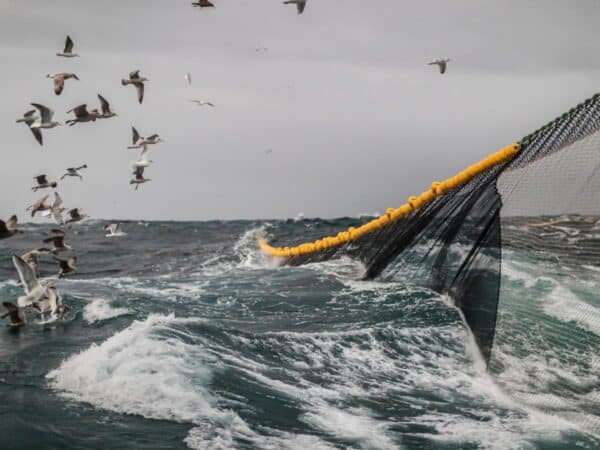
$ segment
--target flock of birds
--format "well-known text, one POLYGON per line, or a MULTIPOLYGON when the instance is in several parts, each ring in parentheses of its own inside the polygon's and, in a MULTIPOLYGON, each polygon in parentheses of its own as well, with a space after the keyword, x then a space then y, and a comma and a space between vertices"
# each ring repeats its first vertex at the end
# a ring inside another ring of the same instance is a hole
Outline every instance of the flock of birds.
MULTIPOLYGON (((51 230, 52 235, 44 239, 42 243, 51 245, 34 249, 20 256, 13 254, 12 259, 25 293, 17 299, 17 305, 10 302, 2 303, 7 312, 0 319, 9 318, 12 326, 20 326, 26 323, 26 311, 35 310, 42 316, 42 323, 63 318, 70 308, 63 304, 60 291, 49 279, 39 279, 39 256, 48 254, 58 266, 58 279, 77 270, 77 256, 73 255, 65 259, 59 258, 58 254, 74 250, 65 242, 66 234, 64 230, 56 228, 51 230)), ((63 207, 63 201, 58 192, 54 191, 54 202, 48 205, 49 194, 45 195, 27 208, 32 218, 39 214, 44 217, 51 217, 58 226, 70 226, 89 217, 79 208, 68 209, 63 207), (67 218, 62 217, 66 212, 67 218)), ((139 159, 132 163, 133 177, 130 181, 137 191, 139 186, 152 180, 144 176, 144 170, 154 162, 148 158, 150 147, 164 141, 157 133, 145 137, 140 135, 136 128, 132 126, 132 142, 127 148, 142 150, 139 159)), ((54 120, 54 111, 47 106, 37 103, 31 103, 32 108, 15 122, 23 123, 28 127, 39 144, 43 145, 43 130, 50 130, 63 124, 54 120)), ((118 116, 111 108, 110 104, 103 95, 97 94, 101 109, 96 108, 89 110, 87 104, 81 104, 66 112, 74 116, 64 123, 70 126, 118 116)), ((120 81, 123 86, 132 86, 136 89, 138 103, 143 104, 145 84, 149 79, 141 75, 139 70, 135 70, 120 81)), ((45 76, 53 81, 54 93, 58 96, 64 91, 66 80, 80 80, 76 73, 63 72, 45 76)), ((13 215, 6 221, 0 220, 0 239, 9 238, 23 232, 17 228, 17 216, 13 215)), ((34 177, 36 184, 31 188, 35 192, 44 189, 55 189, 58 185, 57 180, 50 181, 45 173, 34 177)), ((67 168, 60 178, 61 183, 66 177, 76 177, 83 181, 81 171, 89 167, 85 164, 67 168)), ((74 58, 80 56, 73 52, 74 41, 67 35, 63 51, 55 54, 59 57, 74 58)), ((104 227, 108 237, 125 236, 118 224, 111 224, 104 227)), ((437 65, 441 74, 446 72, 449 57, 430 61, 429 65, 437 65)), ((287 0, 282 3, 296 5, 298 14, 304 13, 307 0, 287 0)), ((198 0, 191 3, 195 7, 205 8, 215 6, 208 0, 198 0)), ((199 106, 216 107, 211 101, 192 99, 191 102, 199 106)), ((188 71, 183 78, 192 85, 192 75, 188 71)), ((256 51, 267 51, 267 47, 258 47, 256 51)), ((273 151, 268 148, 267 155, 273 151)))

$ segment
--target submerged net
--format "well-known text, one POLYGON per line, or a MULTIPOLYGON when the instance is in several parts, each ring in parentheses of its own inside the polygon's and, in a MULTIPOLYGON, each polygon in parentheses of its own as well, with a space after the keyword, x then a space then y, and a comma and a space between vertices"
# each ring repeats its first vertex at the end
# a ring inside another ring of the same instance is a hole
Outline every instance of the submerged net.
POLYGON ((531 403, 551 409, 556 399, 551 393, 560 391, 564 402, 566 388, 569 405, 565 408, 588 427, 600 433, 598 410, 600 403, 600 302, 597 289, 600 273, 600 95, 595 95, 540 129, 444 182, 437 183, 418 197, 411 197, 407 204, 361 226, 313 242, 287 247, 276 247, 261 241, 260 248, 289 265, 299 265, 348 255, 362 261, 366 267, 365 278, 406 278, 449 296, 460 310, 489 369, 498 374, 500 381, 510 382, 509 366, 519 366, 521 383, 518 393, 531 403), (555 369, 552 381, 542 395, 536 388, 542 363, 555 369), (560 368, 577 366, 577 375, 560 373, 560 368), (525 269, 539 275, 527 279, 520 275, 525 269), (561 342, 559 353, 555 342, 561 342), (567 382, 570 376, 578 382, 567 382))

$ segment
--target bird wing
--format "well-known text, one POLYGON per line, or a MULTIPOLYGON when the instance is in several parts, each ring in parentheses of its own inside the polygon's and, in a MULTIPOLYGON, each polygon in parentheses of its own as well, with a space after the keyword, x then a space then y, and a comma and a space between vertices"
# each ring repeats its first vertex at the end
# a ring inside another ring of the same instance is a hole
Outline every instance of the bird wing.
POLYGON ((22 284, 25 290, 26 294, 28 294, 34 290, 39 287, 39 283, 33 270, 23 259, 16 255, 12 256, 13 263, 19 275, 22 284))
POLYGON ((6 222, 5 225, 8 230, 13 230, 16 228, 17 222, 18 220, 16 215, 12 215, 6 222))
POLYGON ((99 94, 97 95, 100 101, 101 105, 102 113, 106 115, 106 114, 110 113, 110 107, 109 102, 101 95, 99 94))
POLYGON ((139 70, 135 70, 135 71, 130 72, 129 76, 130 80, 133 80, 139 78, 139 70))
POLYGON ((77 171, 82 169, 86 169, 87 168, 87 164, 83 164, 83 165, 76 168, 74 169, 77 171))
POLYGON ((146 138, 147 141, 152 141, 157 139, 158 137, 159 139, 159 135, 155 133, 151 135, 146 138))
POLYGON ((52 214, 55 221, 58 225, 63 225, 64 223, 64 221, 62 215, 61 210, 57 208, 53 208, 52 210, 52 214))
POLYGON ((304 10, 306 5, 306 1, 302 1, 304 2, 298 2, 297 4, 297 8, 298 14, 302 14, 304 10))
POLYGON ((85 117, 89 115, 89 113, 87 110, 87 104, 82 104, 66 112, 68 113, 73 112, 76 118, 80 118, 85 117))
POLYGON ((35 210, 39 208, 44 205, 49 196, 50 195, 46 195, 43 197, 35 203, 32 207, 35 210))
POLYGON ((446 66, 447 66, 446 62, 441 62, 439 65, 440 74, 444 74, 446 70, 446 66))
POLYGON ((37 113, 36 109, 34 109, 26 112, 23 116, 25 118, 33 118, 33 116, 37 113))
POLYGON ((61 206, 63 202, 63 201, 58 192, 54 192, 55 198, 52 208, 55 209, 61 206))
POLYGON ((185 78, 188 82, 188 83, 190 86, 192 82, 191 75, 188 71, 188 73, 186 73, 185 78))
POLYGON ((108 226, 108 230, 109 230, 111 234, 115 234, 117 232, 118 226, 117 224, 111 224, 108 226))
POLYGON ((144 83, 140 82, 135 82, 134 84, 136 88, 138 96, 138 100, 140 104, 143 102, 144 92, 144 83))
POLYGON ((137 130, 132 125, 132 140, 134 145, 137 143, 140 138, 140 136, 137 130))
POLYGON ((30 129, 36 140, 40 145, 43 145, 43 138, 41 129, 37 128, 30 128, 30 129))
POLYGON ((56 95, 60 95, 62 91, 63 91, 65 78, 61 76, 56 76, 53 81, 54 81, 54 91, 56 95))
POLYGON ((47 180, 46 175, 42 174, 37 176, 33 178, 36 179, 38 184, 40 185, 47 184, 47 180))
POLYGON ((68 213, 72 219, 76 219, 79 215, 78 208, 75 208, 70 210, 69 209, 68 213))
POLYGON ((206 102, 206 106, 207 105, 211 107, 215 107, 215 105, 211 102, 206 102))
POLYGON ((51 121, 54 114, 53 110, 43 105, 36 103, 31 103, 31 105, 35 107, 39 112, 41 117, 41 121, 42 123, 46 123, 51 121))
POLYGON ((72 40, 69 35, 67 35, 64 49, 64 53, 71 53, 73 49, 74 44, 72 40))
POLYGON ((9 302, 2 302, 3 307, 7 310, 9 317, 10 315, 11 320, 15 318, 19 321, 18 314, 18 307, 13 304, 9 302))
POLYGON ((144 166, 136 166, 133 173, 135 176, 137 180, 139 180, 143 179, 144 166))
POLYGON ((7 233, 8 232, 8 228, 5 222, 6 221, 0 220, 0 233, 3 234, 7 233))

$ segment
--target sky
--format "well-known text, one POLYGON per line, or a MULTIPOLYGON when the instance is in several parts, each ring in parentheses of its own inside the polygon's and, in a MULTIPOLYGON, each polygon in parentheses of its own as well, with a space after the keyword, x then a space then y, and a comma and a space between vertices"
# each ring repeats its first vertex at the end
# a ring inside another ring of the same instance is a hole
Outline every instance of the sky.
POLYGON ((83 182, 69 177, 57 187, 67 207, 79 207, 96 219, 187 220, 285 218, 301 213, 308 217, 338 217, 381 212, 428 188, 432 181, 447 178, 498 149, 517 140, 600 90, 600 60, 598 56, 600 1, 493 1, 309 0, 303 15, 278 0, 214 0, 215 9, 192 8, 189 0, 106 0, 99 2, 75 0, 0 0, 0 57, 2 61, 0 119, 3 161, 0 167, 0 218, 16 213, 26 221, 25 208, 42 195, 31 191, 34 176, 43 173, 58 179, 67 167, 88 163, 83 182), (106 97, 119 117, 44 131, 44 147, 39 146, 25 125, 14 123, 35 102, 50 106, 62 123, 68 118, 66 111, 82 103, 98 108, 97 93, 106 97), (153 164, 144 174, 152 180, 133 191, 130 166, 140 152, 125 149, 130 144, 132 124, 144 135, 159 133, 165 142, 151 149, 153 164), (134 87, 119 84, 135 68, 150 79, 142 106, 137 103, 134 87), (55 96, 46 73, 75 72, 81 80, 68 80, 61 96, 55 96), (57 58, 69 33, 81 58, 57 58), (425 63, 444 55, 452 59, 445 76, 425 63), (197 107, 187 100, 194 98, 214 101, 216 108, 197 107), (192 86, 183 79, 186 72, 192 73, 192 86))

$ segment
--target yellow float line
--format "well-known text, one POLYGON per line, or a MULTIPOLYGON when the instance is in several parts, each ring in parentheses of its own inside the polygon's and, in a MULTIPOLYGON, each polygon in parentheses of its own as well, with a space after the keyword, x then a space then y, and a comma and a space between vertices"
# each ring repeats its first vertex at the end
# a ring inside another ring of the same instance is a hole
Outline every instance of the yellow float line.
POLYGON ((258 238, 258 245, 266 253, 275 257, 293 257, 317 252, 341 245, 357 239, 364 235, 380 229, 390 223, 398 220, 432 202, 435 198, 439 197, 452 190, 465 184, 478 175, 495 166, 512 160, 519 151, 518 143, 513 143, 460 172, 456 175, 442 182, 433 182, 430 189, 424 192, 417 197, 410 197, 407 203, 395 209, 390 207, 385 214, 357 228, 351 227, 335 236, 328 236, 313 242, 304 243, 293 247, 272 247, 262 238, 258 238))

